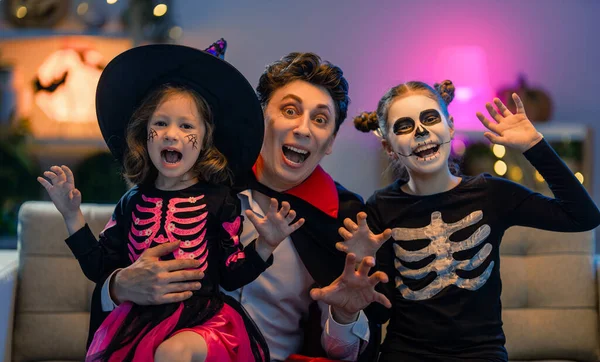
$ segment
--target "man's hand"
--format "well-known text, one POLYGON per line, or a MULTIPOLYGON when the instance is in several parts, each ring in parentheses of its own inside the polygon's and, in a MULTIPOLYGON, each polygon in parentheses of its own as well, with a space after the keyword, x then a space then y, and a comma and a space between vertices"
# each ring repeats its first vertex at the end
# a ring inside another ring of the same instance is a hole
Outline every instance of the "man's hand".
POLYGON ((391 309, 391 303, 385 296, 375 290, 375 286, 380 282, 386 283, 388 279, 387 275, 379 270, 370 276, 368 274, 370 270, 375 264, 373 257, 367 257, 362 260, 357 270, 354 269, 356 260, 356 256, 351 253, 346 256, 345 268, 342 275, 335 280, 330 285, 323 288, 316 288, 311 290, 310 295, 315 300, 321 300, 332 307, 334 319, 340 323, 348 324, 356 320, 358 313, 373 302, 377 302, 391 309))
POLYGON ((291 234, 301 227, 304 223, 305 219, 301 218, 295 222, 293 222, 296 217, 296 212, 292 210, 289 203, 284 201, 278 211, 278 201, 271 197, 269 209, 264 217, 260 217, 251 210, 246 210, 245 213, 250 222, 252 223, 259 235, 256 245, 256 252, 266 261, 281 242, 291 234))
POLYGON ((200 280, 204 277, 204 273, 198 270, 189 270, 200 267, 200 262, 194 259, 162 261, 160 257, 171 253, 179 247, 179 242, 171 242, 147 249, 141 255, 133 264, 117 272, 112 282, 109 286, 111 298, 117 305, 127 300, 140 305, 156 305, 182 301, 192 297, 192 290, 199 290, 201 286, 200 280))
POLYGON ((374 234, 369 228, 367 224, 367 215, 364 211, 357 214, 357 224, 349 218, 344 219, 344 226, 339 228, 338 232, 345 241, 336 243, 336 248, 342 252, 355 254, 357 260, 362 260, 366 257, 370 256, 374 257, 379 249, 391 236, 391 229, 386 229, 382 234, 374 234))

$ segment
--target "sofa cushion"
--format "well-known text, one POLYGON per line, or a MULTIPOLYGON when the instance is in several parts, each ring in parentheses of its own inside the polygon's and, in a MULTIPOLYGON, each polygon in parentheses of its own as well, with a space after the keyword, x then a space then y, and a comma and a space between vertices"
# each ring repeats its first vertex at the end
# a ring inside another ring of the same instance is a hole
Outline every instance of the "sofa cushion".
POLYGON ((506 346, 510 358, 516 360, 559 360, 598 361, 598 330, 597 287, 594 254, 594 232, 574 233, 562 233, 545 231, 521 227, 514 227, 507 230, 501 245, 501 273, 503 285, 502 297, 504 330, 507 338, 506 346))
MULTIPOLYGON (((64 240, 68 235, 63 219, 51 202, 28 202, 23 204, 19 212, 19 264, 12 353, 14 362, 43 361, 80 361, 84 359, 89 323, 89 307, 94 284, 87 280, 83 274, 76 259, 72 255, 64 240)), ((94 234, 98 235, 110 218, 114 205, 102 205, 82 204, 82 212, 94 234)))
POLYGON ((26 361, 53 360, 84 360, 89 320, 89 313, 44 313, 24 312, 16 315, 13 345, 13 361, 17 362, 26 361))

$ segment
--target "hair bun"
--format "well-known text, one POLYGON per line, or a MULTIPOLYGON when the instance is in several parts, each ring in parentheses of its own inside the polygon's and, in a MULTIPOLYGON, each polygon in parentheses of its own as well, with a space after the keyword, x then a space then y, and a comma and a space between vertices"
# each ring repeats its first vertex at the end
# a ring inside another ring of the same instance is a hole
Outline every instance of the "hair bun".
POLYGON ((378 124, 378 119, 377 115, 375 111, 371 112, 363 112, 359 115, 354 118, 354 124, 356 129, 363 132, 369 132, 378 129, 379 125, 378 124))
POLYGON ((448 80, 444 80, 443 82, 434 84, 434 87, 439 94, 446 103, 448 106, 453 99, 454 99, 455 87, 452 82, 453 81, 448 80))

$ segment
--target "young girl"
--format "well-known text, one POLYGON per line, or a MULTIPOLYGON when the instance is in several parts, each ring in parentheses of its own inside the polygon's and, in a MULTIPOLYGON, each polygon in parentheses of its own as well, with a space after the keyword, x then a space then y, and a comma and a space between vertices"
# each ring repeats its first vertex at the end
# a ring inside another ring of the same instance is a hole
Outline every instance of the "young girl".
POLYGON ((89 279, 97 283, 103 281, 108 271, 129 266, 148 248, 170 242, 179 242, 179 248, 165 259, 190 259, 192 268, 202 286, 189 285, 194 295, 184 301, 152 306, 143 306, 124 301, 109 315, 96 333, 87 354, 87 361, 269 361, 269 353, 262 335, 235 300, 224 296, 218 289, 235 290, 252 281, 272 263, 271 251, 285 238, 303 224, 303 218, 292 224, 296 213, 284 202, 278 212, 277 200, 271 199, 271 207, 264 219, 249 215, 261 237, 243 249, 239 241, 242 224, 239 201, 226 185, 232 181, 232 175, 245 174, 250 170, 261 148, 264 124, 261 107, 251 86, 236 69, 209 53, 186 47, 171 45, 151 45, 128 50, 114 59, 104 70, 97 89, 97 112, 101 130, 112 153, 123 162, 125 177, 135 185, 120 200, 111 219, 97 241, 86 224, 80 209, 81 194, 75 187, 72 173, 66 166, 54 167, 43 174, 50 179, 38 178, 65 219, 70 236, 66 241, 89 279))
POLYGON ((454 87, 449 80, 432 88, 421 82, 409 82, 390 89, 379 102, 376 113, 363 114, 355 119, 355 127, 363 132, 376 131, 393 165, 406 171, 407 176, 374 193, 367 202, 367 214, 372 233, 367 226, 365 213, 358 214, 358 224, 347 219, 340 233, 346 241, 339 244, 341 250, 371 256, 383 244, 377 255, 377 262, 391 279, 385 288, 393 307, 389 312, 373 304, 366 313, 371 317, 390 321, 379 361, 506 361, 505 338, 502 328, 499 245, 506 228, 517 225, 556 231, 573 232, 590 230, 600 224, 600 212, 581 184, 529 121, 522 103, 516 93, 512 96, 518 111, 512 114, 499 99, 493 99, 498 111, 490 103, 485 106, 494 122, 477 112, 477 117, 489 131, 484 134, 491 142, 514 148, 522 152, 548 183, 556 198, 545 197, 510 181, 485 174, 474 176, 457 176, 449 168, 450 143, 454 134, 453 120, 446 110, 454 95, 454 87))

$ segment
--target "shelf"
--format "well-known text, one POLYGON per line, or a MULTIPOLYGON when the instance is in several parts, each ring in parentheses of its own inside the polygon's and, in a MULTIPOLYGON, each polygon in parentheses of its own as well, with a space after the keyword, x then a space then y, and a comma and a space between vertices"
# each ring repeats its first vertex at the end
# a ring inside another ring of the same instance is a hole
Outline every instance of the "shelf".
POLYGON ((67 36, 96 36, 108 38, 130 38, 129 34, 125 32, 107 32, 99 30, 68 31, 63 31, 51 29, 36 28, 9 28, 9 29, 0 29, 0 40, 23 39, 44 37, 67 36))
MULTIPOLYGON (((587 140, 590 134, 590 129, 586 124, 550 122, 552 123, 540 124, 533 124, 536 128, 544 137, 548 142, 565 141, 579 141, 583 142, 587 140)), ((458 130, 455 133, 467 136, 470 139, 486 139, 483 135, 484 131, 458 130)))
POLYGON ((75 146, 96 147, 105 148, 107 147, 105 141, 102 139, 79 139, 57 138, 37 138, 30 141, 32 146, 65 146, 63 147, 75 146))

